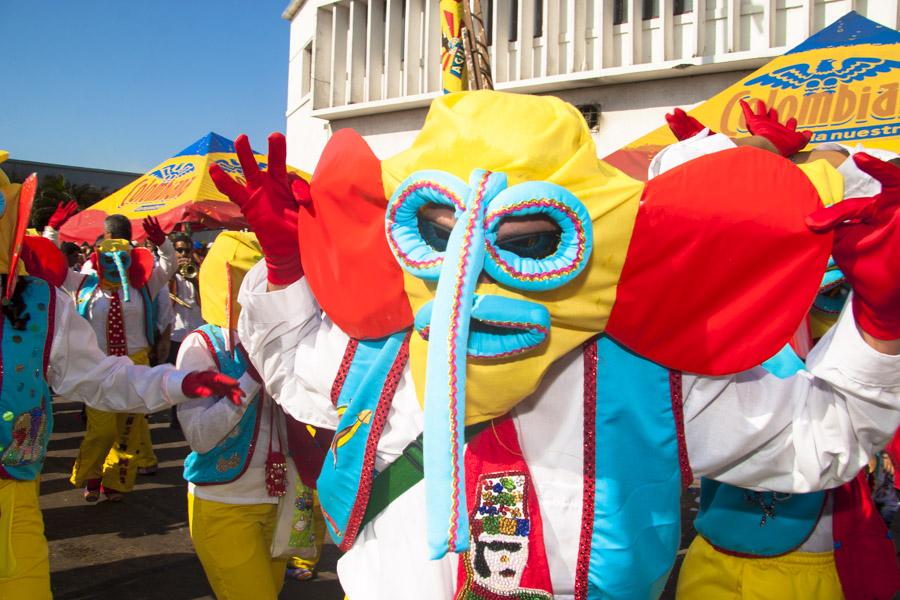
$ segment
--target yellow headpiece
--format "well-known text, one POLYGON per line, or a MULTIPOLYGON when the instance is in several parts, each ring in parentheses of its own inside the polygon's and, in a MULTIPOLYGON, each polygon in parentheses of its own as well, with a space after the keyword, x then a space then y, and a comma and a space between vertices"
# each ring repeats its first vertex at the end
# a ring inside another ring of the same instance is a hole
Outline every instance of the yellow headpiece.
POLYGON ((247 272, 264 257, 255 233, 226 231, 219 234, 210 248, 200 268, 199 278, 202 318, 208 323, 228 329, 236 329, 240 308, 236 298, 242 281, 247 272))
MULTIPOLYGON (((10 183, 9 179, 5 173, 0 168, 0 205, 0 273, 6 274, 9 270, 9 254, 12 244, 12 238, 14 234, 18 211, 18 201, 21 185, 10 183)), ((4 151, 0 151, 0 162, 4 161, 9 154, 4 151)), ((19 273, 24 274, 24 268, 20 262, 19 273)))
MULTIPOLYGON (((492 283, 479 283, 474 293, 526 300, 544 305, 550 311, 551 327, 545 344, 527 354, 506 360, 470 358, 467 366, 466 423, 474 423, 503 415, 535 389, 551 364, 603 330, 616 296, 616 287, 626 254, 643 184, 597 160, 591 133, 579 112, 571 105, 556 98, 486 92, 465 92, 446 95, 434 101, 421 132, 409 149, 382 162, 385 192, 389 198, 405 178, 420 170, 441 170, 467 182, 473 170, 482 169, 505 174, 509 187, 528 181, 545 181, 566 189, 585 205, 593 225, 594 248, 586 267, 577 278, 552 291, 520 292, 492 283)), ((415 333, 410 344, 411 365, 421 401, 424 393, 428 343, 415 333)), ((405 273, 405 286, 414 314, 435 297, 436 285, 405 273)))

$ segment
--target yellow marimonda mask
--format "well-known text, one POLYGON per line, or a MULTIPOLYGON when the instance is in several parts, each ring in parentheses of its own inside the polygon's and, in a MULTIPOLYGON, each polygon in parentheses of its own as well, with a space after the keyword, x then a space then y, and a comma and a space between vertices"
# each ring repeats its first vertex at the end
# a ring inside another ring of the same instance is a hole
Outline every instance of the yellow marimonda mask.
POLYGON ((240 306, 237 301, 238 292, 242 281, 248 271, 264 257, 255 233, 226 231, 219 234, 210 248, 200 268, 199 279, 202 317, 206 322, 230 330, 236 328, 240 311, 240 306))
POLYGON ((488 92, 463 92, 435 99, 423 128, 411 148, 381 163, 386 196, 392 197, 387 210, 388 242, 405 271, 405 288, 415 316, 417 332, 410 341, 410 362, 420 402, 425 403, 426 387, 437 391, 447 381, 427 375, 429 344, 422 335, 437 339, 431 325, 456 315, 439 314, 449 305, 434 301, 442 287, 453 287, 455 274, 450 272, 441 253, 431 252, 416 236, 416 211, 426 203, 446 204, 456 211, 458 230, 467 221, 481 238, 496 239, 496 227, 507 217, 540 215, 560 221, 564 251, 567 222, 575 223, 568 250, 576 257, 579 245, 577 222, 583 224, 580 265, 550 289, 542 289, 538 280, 549 272, 567 271, 565 255, 542 266, 496 249, 466 265, 469 288, 460 300, 471 307, 471 332, 456 340, 462 350, 455 358, 464 362, 465 424, 472 424, 502 415, 535 390, 551 364, 603 330, 616 296, 616 285, 623 266, 643 185, 597 160, 595 146, 583 118, 574 107, 556 98, 488 92), (490 171, 478 215, 466 205, 478 196, 480 170, 490 171), (484 282, 483 269, 507 285, 484 282), (515 312, 521 312, 515 323, 502 323, 515 312), (417 267, 430 262, 429 273, 417 267))
MULTIPOLYGON (((5 173, 0 168, 0 273, 7 274, 9 270, 9 263, 18 212, 18 202, 21 185, 11 183, 5 173)), ((24 267, 20 261, 18 270, 20 274, 25 274, 24 267)))

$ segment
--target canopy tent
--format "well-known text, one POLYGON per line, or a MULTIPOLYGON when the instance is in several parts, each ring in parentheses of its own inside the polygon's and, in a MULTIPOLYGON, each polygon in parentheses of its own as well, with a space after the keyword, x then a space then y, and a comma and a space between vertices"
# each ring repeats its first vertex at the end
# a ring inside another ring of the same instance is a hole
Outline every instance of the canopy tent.
MULTIPOLYGON (((153 170, 76 215, 63 226, 60 233, 62 240, 93 243, 102 232, 104 218, 111 214, 123 214, 132 221, 134 239, 139 242, 146 236, 139 222, 148 216, 156 217, 164 231, 171 231, 189 222, 192 229, 239 229, 248 227, 238 207, 216 189, 208 173, 208 167, 215 162, 227 172, 243 182, 243 173, 235 151, 233 141, 215 133, 210 132, 153 170)), ((260 168, 266 168, 266 156, 253 152, 260 168)))
MULTIPOLYGON (((852 11, 783 55, 775 58, 740 81, 687 112, 706 126, 730 136, 748 135, 739 103, 740 99, 758 99, 777 109, 782 121, 792 117, 798 120, 798 129, 813 131, 810 147, 827 142, 835 142, 852 146, 860 143, 867 147, 900 151, 900 34, 852 11)), ((605 157, 606 161, 635 178, 645 180, 651 159, 663 148, 677 141, 664 123, 657 129, 605 157)))

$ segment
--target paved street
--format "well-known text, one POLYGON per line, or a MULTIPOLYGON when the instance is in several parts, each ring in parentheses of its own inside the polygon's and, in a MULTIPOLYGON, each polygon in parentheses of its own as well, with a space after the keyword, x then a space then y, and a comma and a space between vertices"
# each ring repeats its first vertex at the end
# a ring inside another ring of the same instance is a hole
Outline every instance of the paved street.
MULTIPOLYGON (((51 579, 55 600, 82 600, 98 598, 120 598, 124 600, 184 600, 213 598, 189 538, 186 508, 186 485, 181 476, 183 459, 189 452, 181 433, 168 428, 168 414, 151 416, 152 434, 156 453, 160 461, 160 473, 151 477, 139 477, 136 490, 121 503, 87 504, 67 480, 83 434, 79 404, 59 400, 54 403, 56 421, 41 484, 41 502, 50 549, 51 579)), ((301 598, 305 600, 341 600, 343 596, 334 569, 340 552, 329 542, 325 548, 318 579, 307 583, 287 581, 280 598, 301 598)), ((684 512, 688 524, 696 509, 693 493, 685 495, 684 512)), ((693 535, 693 529, 686 525, 684 534, 685 544, 693 535)), ((668 589, 665 598, 674 598, 668 589)))

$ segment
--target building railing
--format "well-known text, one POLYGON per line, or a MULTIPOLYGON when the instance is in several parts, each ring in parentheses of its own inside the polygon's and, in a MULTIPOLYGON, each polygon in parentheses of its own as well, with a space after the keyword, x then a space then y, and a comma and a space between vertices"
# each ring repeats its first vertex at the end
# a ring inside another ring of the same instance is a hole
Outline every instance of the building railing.
MULTIPOLYGON (((483 0, 495 88, 522 91, 547 91, 622 81, 648 79, 737 68, 752 68, 798 43, 852 9, 894 28, 898 27, 898 0, 623 0, 483 0)), ((315 36, 299 58, 302 95, 311 94, 313 115, 332 118, 424 105, 441 90, 439 0, 341 0, 321 3, 315 10, 315 36)))

